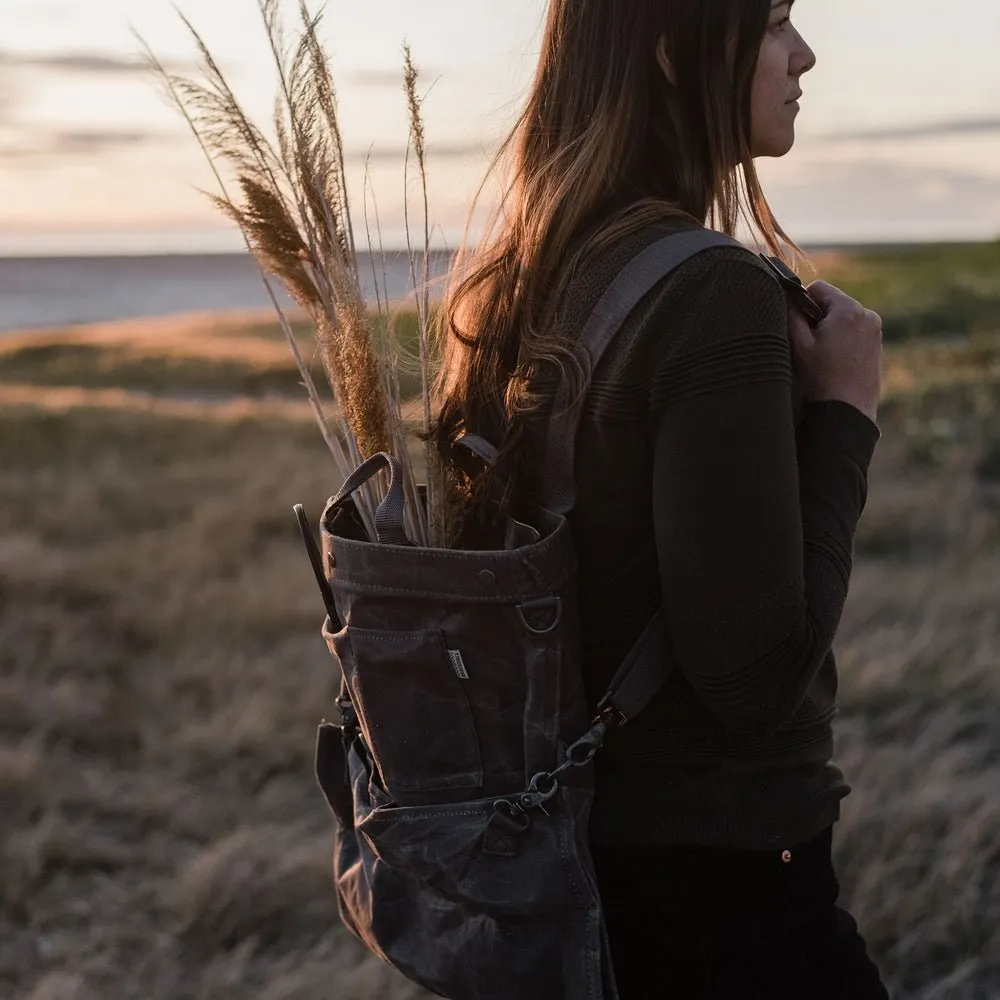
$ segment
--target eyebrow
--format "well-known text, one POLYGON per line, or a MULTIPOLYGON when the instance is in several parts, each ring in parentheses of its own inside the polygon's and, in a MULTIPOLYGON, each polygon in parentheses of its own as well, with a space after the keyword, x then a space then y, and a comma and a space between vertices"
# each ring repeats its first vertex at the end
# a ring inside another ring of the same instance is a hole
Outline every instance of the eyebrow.
POLYGON ((772 11, 779 8, 783 6, 787 6, 791 9, 794 3, 794 0, 774 0, 771 6, 772 11))

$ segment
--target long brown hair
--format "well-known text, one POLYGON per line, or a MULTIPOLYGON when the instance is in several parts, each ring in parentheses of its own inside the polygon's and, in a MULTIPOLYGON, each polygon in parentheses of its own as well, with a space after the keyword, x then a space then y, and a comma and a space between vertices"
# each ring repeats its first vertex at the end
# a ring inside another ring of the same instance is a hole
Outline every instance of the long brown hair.
POLYGON ((785 244, 794 247, 777 222, 761 190, 750 149, 751 92, 759 52, 769 21, 771 0, 550 0, 540 59, 524 111, 494 160, 491 172, 507 165, 509 180, 483 239, 459 253, 440 316, 443 362, 437 388, 440 411, 434 434, 438 449, 455 470, 461 470, 476 519, 494 522, 510 503, 519 479, 520 444, 525 423, 542 408, 552 377, 578 378, 582 369, 571 343, 553 333, 553 317, 573 272, 590 253, 651 222, 679 216, 733 235, 742 217, 773 254, 785 255, 785 244), (465 432, 478 433, 502 447, 499 461, 479 474, 453 442, 465 432), (670 59, 674 78, 669 81, 656 53, 661 43, 670 59))

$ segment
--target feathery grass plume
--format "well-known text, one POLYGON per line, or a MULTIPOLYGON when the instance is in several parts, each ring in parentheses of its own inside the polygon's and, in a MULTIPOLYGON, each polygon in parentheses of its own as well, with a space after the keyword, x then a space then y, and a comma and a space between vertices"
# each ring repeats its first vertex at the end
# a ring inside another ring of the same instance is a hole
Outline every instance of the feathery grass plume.
POLYGON ((431 440, 432 342, 429 289, 430 281, 430 228, 426 160, 425 132, 420 99, 417 94, 418 71, 413 61, 409 44, 404 42, 404 86, 410 130, 404 167, 404 220, 411 277, 417 310, 419 360, 423 409, 422 418, 425 447, 427 494, 429 517, 428 529, 432 545, 447 546, 453 537, 452 517, 449 513, 453 506, 448 500, 451 490, 447 471, 439 453, 431 440), (417 280, 415 253, 411 241, 409 211, 409 163, 411 148, 415 155, 422 199, 423 217, 423 269, 421 280, 417 280))
POLYGON ((314 72, 306 78, 307 90, 306 96, 312 99, 324 126, 333 140, 332 147, 335 154, 335 161, 326 176, 325 192, 330 205, 340 209, 339 215, 344 221, 343 237, 346 241, 345 252, 349 254, 351 261, 356 263, 356 250, 348 196, 342 135, 340 129, 334 80, 327 56, 315 30, 318 22, 310 22, 305 0, 300 0, 300 11, 303 21, 307 26, 303 40, 309 53, 314 72))
MULTIPOLYGON (((223 198, 215 200, 228 216, 235 206, 229 197, 227 187, 216 161, 216 155, 229 160, 249 174, 260 168, 261 151, 248 157, 238 145, 214 154, 209 144, 217 134, 219 115, 211 111, 210 91, 182 78, 170 74, 145 40, 134 33, 151 73, 159 80, 167 97, 184 120, 206 158, 223 198), (207 108, 208 120, 199 119, 199 112, 207 108)), ((291 324, 279 302, 263 265, 258 261, 262 284, 274 308, 280 327, 290 348, 306 389, 309 402, 323 437, 339 471, 346 477, 351 469, 350 460, 339 437, 331 428, 309 367, 305 362, 291 324)), ((359 507, 359 514, 369 535, 374 531, 374 507, 363 503, 359 507)), ((237 219, 247 250, 252 253, 251 239, 247 231, 237 219)), ((222 101, 223 119, 234 110, 230 101, 222 101)), ((237 119, 234 127, 242 132, 253 126, 237 119)), ((207 53, 207 48, 198 40, 201 48, 207 53)), ((256 134, 252 136, 256 148, 256 134)))
MULTIPOLYGON (((391 451, 403 462, 408 500, 408 531, 416 544, 442 544, 447 537, 437 500, 445 495, 445 473, 435 450, 427 442, 428 490, 426 506, 418 500, 403 411, 393 319, 381 307, 374 322, 360 283, 333 73, 317 32, 322 15, 310 13, 306 0, 298 0, 299 33, 293 45, 287 41, 279 11, 281 0, 256 0, 276 70, 278 87, 273 117, 273 142, 248 118, 207 45, 189 20, 180 15, 198 50, 204 83, 169 74, 143 42, 150 62, 211 163, 222 194, 211 196, 217 208, 237 223, 260 269, 340 472, 346 478, 353 464, 378 451, 391 451), (318 396, 293 334, 265 277, 277 277, 311 321, 318 350, 342 420, 343 442, 329 431, 318 396), (240 198, 228 195, 217 160, 236 174, 240 198)), ((411 132, 421 176, 425 220, 423 280, 417 298, 424 438, 431 425, 430 395, 432 379, 429 295, 429 226, 423 125, 415 89, 416 73, 407 47, 404 68, 411 132)), ((372 484, 359 493, 359 506, 370 535, 374 509, 384 487, 372 484)), ((411 275, 417 288, 415 257, 411 250, 411 275)))
POLYGON ((284 106, 288 158, 283 163, 308 246, 305 259, 315 297, 298 300, 316 324, 317 337, 327 376, 335 390, 345 422, 352 430, 361 458, 390 448, 389 420, 366 302, 359 281, 350 230, 350 206, 342 176, 343 148, 337 120, 334 81, 316 32, 322 15, 312 15, 304 2, 299 5, 302 35, 290 57, 286 50, 277 0, 260 0, 259 7, 277 70, 284 106), (321 107, 320 93, 328 108, 321 107))
MULTIPOLYGON (((390 314, 385 254, 377 200, 370 180, 370 151, 365 160, 363 199, 363 213, 369 258, 371 264, 378 319, 377 331, 381 339, 377 352, 383 363, 383 376, 389 408, 390 425, 394 454, 408 451, 406 425, 403 417, 399 375, 400 357, 398 326, 399 313, 390 314), (368 214, 368 201, 370 195, 375 219, 375 230, 378 237, 378 255, 381 266, 382 291, 379 287, 379 277, 368 214)), ((418 544, 428 546, 426 519, 417 514, 423 503, 419 496, 412 463, 408 462, 403 465, 403 482, 405 498, 404 517, 408 536, 418 544)))

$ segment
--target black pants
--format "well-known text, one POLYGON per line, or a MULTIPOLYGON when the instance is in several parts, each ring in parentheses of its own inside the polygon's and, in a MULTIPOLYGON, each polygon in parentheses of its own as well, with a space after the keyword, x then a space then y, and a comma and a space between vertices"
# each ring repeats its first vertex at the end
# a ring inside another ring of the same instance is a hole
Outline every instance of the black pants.
POLYGON ((889 1000, 852 917, 836 905, 840 891, 831 860, 831 829, 813 840, 791 848, 786 861, 782 851, 738 852, 699 847, 637 848, 592 847, 621 1000, 889 1000))

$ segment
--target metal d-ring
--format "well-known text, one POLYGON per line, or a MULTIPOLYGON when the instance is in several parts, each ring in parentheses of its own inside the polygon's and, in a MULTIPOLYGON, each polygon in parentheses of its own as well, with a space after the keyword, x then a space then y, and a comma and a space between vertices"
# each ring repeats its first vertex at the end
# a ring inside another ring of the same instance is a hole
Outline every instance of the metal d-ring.
POLYGON ((513 833, 523 833, 528 829, 531 823, 531 819, 524 808, 517 802, 506 799, 497 799, 493 805, 494 812, 502 815, 514 825, 513 833))

